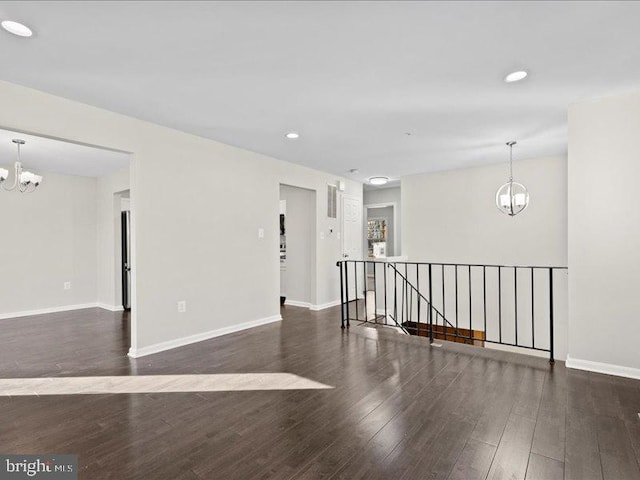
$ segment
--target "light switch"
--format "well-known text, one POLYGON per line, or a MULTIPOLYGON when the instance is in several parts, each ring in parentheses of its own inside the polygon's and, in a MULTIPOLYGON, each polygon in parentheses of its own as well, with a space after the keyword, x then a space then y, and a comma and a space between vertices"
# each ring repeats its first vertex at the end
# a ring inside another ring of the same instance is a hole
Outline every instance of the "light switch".
POLYGON ((325 234, 322 230, 320 233, 320 239, 323 240, 324 240, 325 236, 325 234))
POLYGON ((264 238, 265 234, 264 230, 263 228, 259 228, 258 231, 258 238, 264 238))

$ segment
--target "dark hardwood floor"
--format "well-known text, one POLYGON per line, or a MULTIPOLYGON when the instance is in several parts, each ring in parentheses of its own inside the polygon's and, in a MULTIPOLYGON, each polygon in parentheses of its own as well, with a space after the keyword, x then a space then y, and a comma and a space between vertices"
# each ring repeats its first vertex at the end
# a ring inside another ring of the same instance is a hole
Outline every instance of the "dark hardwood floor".
POLYGON ((429 347, 427 339, 353 325, 347 332, 339 328, 339 308, 316 312, 285 306, 283 321, 135 360, 128 359, 128 322, 119 314, 96 309, 0 321, 0 378, 67 376, 269 372, 289 372, 336 387, 330 390, 122 394, 7 397, 0 392, 0 453, 78 453, 82 479, 433 479, 640 479, 640 382, 566 369, 561 361, 552 367, 543 359, 450 343, 440 348, 429 347))

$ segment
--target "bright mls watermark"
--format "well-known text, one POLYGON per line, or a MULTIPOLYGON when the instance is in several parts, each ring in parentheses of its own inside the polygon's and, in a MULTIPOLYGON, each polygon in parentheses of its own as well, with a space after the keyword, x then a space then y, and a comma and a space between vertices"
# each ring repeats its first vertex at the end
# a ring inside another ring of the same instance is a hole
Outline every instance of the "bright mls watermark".
POLYGON ((78 480, 78 470, 77 455, 0 455, 0 480, 21 480, 25 479, 48 480, 78 480))

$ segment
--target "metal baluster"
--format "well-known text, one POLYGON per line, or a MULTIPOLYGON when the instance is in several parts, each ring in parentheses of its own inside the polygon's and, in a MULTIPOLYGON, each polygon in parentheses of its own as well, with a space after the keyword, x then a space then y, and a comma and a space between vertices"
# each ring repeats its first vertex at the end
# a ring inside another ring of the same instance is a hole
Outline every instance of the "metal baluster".
POLYGON ((458 339, 458 325, 459 327, 458 318, 459 303, 458 298, 459 294, 458 289, 458 265, 455 265, 455 319, 456 325, 455 327, 454 338, 458 339))
POLYGON ((429 339, 430 343, 433 343, 433 321, 432 319, 433 315, 432 294, 432 266, 429 262, 428 266, 429 298, 429 309, 428 313, 429 325, 429 339))
POLYGON ((394 293, 393 297, 394 299, 394 321, 396 324, 398 320, 397 309, 397 270, 395 262, 393 266, 394 276, 394 293))
POLYGON ((502 311, 501 290, 501 267, 498 267, 498 279, 499 301, 499 343, 502 343, 502 331, 501 327, 502 311))
POLYGON ((349 298, 348 275, 348 261, 344 261, 345 275, 345 294, 346 316, 346 325, 348 329, 350 325, 350 311, 349 298))
POLYGON ((420 305, 420 297, 419 292, 420 294, 419 285, 419 264, 416 263, 416 283, 417 303, 417 315, 418 323, 420 323, 420 312, 421 314, 420 305))
POLYGON ((471 273, 471 265, 469 265, 468 268, 468 278, 469 300, 469 333, 470 343, 473 344, 473 341, 471 340, 473 336, 472 329, 472 306, 471 273))
POLYGON ((531 267, 531 317, 532 321, 531 326, 532 324, 532 348, 535 348, 535 325, 534 320, 535 316, 534 303, 535 305, 534 286, 534 269, 535 268, 531 267))
POLYGON ((343 266, 342 262, 338 262, 337 265, 340 269, 340 291, 341 299, 340 297, 341 303, 341 328, 344 329, 345 327, 345 305, 344 301, 343 278, 343 266))
POLYGON ((385 315, 384 322, 386 326, 387 324, 387 320, 388 316, 387 307, 387 269, 386 267, 389 266, 385 263, 385 268, 383 268, 384 288, 384 307, 385 315))
MULTIPOLYGON (((404 324, 405 322, 406 301, 406 278, 402 283, 402 306, 401 310, 402 316, 402 322, 400 323, 404 324)), ((402 276, 400 273, 400 277, 402 280, 402 276)))
POLYGON ((355 302, 356 316, 356 320, 359 321, 359 304, 358 306, 359 301, 358 294, 357 273, 357 261, 354 261, 354 279, 355 295, 356 297, 355 302))
POLYGON ((550 363, 553 364, 555 360, 554 359, 554 302, 553 295, 554 297, 553 284, 553 268, 549 268, 549 287, 550 309, 550 363))
POLYGON ((483 310, 484 332, 484 338, 486 341, 487 335, 487 318, 486 297, 486 266, 483 266, 483 310))
MULTIPOLYGON (((408 304, 408 306, 409 322, 414 324, 412 315, 413 311, 412 309, 413 295, 413 289, 409 289, 409 287, 407 288, 409 297, 408 304)), ((416 330, 419 335, 419 325, 416 325, 416 330)))
POLYGON ((376 273, 377 262, 373 261, 375 262, 372 262, 373 267, 374 289, 374 309, 373 307, 374 312, 373 312, 376 325, 378 323, 377 304, 377 271, 376 273))
POLYGON ((364 304, 365 322, 368 322, 368 312, 367 301, 368 283, 367 270, 366 272, 367 264, 368 262, 364 261, 362 262, 363 266, 363 272, 364 294, 364 304))
POLYGON ((410 317, 408 309, 409 305, 408 298, 409 293, 408 290, 409 289, 408 282, 408 267, 407 263, 404 264, 405 268, 404 282, 405 288, 404 294, 405 296, 405 303, 406 317, 408 322, 410 317))
POLYGON ((517 347, 518 343, 518 309, 517 282, 517 267, 514 267, 514 307, 515 329, 515 344, 517 347))
MULTIPOLYGON (((443 264, 441 265, 442 289, 442 296, 443 300, 442 307, 442 324, 443 328, 442 331, 444 335, 444 339, 446 342, 447 338, 445 321, 446 313, 446 302, 445 279, 445 265, 443 264)), ((437 325, 437 320, 436 323, 437 325)))

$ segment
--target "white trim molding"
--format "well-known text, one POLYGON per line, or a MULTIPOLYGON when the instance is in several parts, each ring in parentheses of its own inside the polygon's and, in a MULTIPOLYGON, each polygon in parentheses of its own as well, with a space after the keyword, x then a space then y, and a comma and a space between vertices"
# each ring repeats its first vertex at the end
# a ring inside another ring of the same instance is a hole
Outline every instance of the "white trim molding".
POLYGON ((288 298, 285 302, 285 306, 292 306, 296 307, 307 308, 312 311, 319 311, 340 305, 341 303, 340 299, 329 302, 322 304, 315 305, 308 302, 304 302, 293 300, 288 300, 288 298))
POLYGON ((101 303, 97 303, 97 307, 110 311, 115 312, 125 311, 123 306, 114 306, 101 303))
POLYGON ((566 363, 566 367, 573 369, 588 371, 605 374, 636 379, 640 379, 640 369, 612 364, 591 361, 574 358, 567 355, 566 363))
POLYGON ((286 299, 285 302, 285 306, 291 306, 305 308, 311 308, 311 304, 308 302, 286 299))
POLYGON ((221 336, 275 322, 281 321, 282 318, 280 314, 274 316, 247 322, 201 333, 175 339, 150 345, 142 348, 129 348, 128 356, 132 358, 137 358, 195 343, 221 336))
POLYGON ((84 304, 80 304, 46 308, 24 311, 15 312, 0 314, 0 319, 7 319, 38 315, 70 311, 98 307, 98 303, 88 303, 84 304))
POLYGON ((338 299, 333 301, 322 304, 316 305, 311 305, 310 304, 309 309, 313 311, 320 311, 329 308, 337 306, 341 304, 341 300, 339 299, 338 299))

